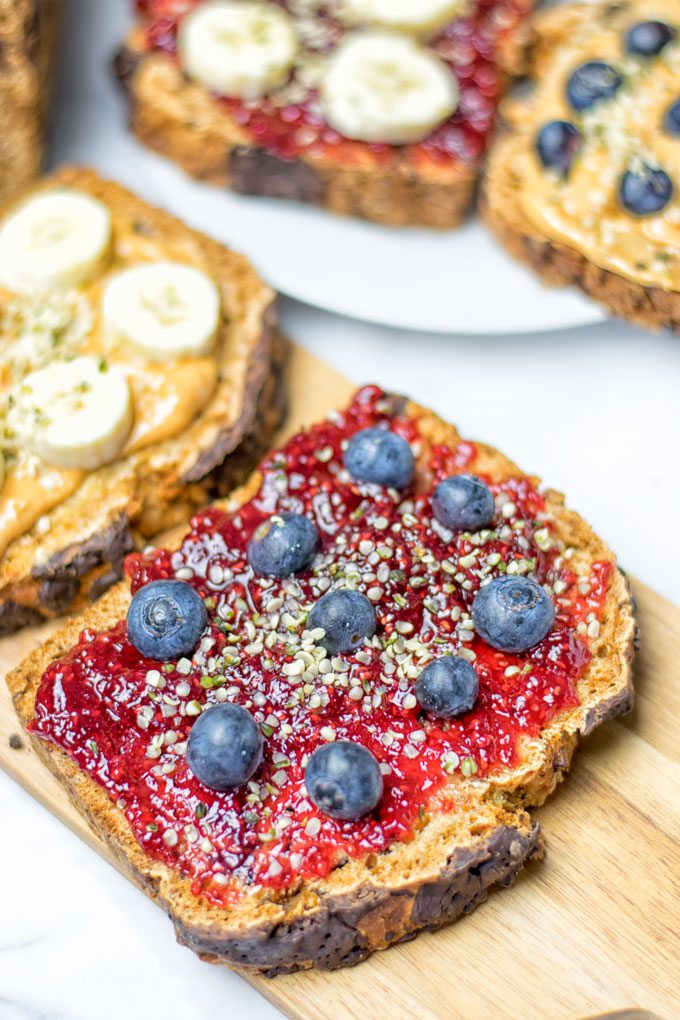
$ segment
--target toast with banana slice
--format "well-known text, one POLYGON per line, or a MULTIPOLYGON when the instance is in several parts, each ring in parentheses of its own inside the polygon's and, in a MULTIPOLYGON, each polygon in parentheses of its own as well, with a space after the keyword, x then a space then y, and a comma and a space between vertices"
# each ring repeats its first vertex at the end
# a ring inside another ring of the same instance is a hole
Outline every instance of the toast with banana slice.
POLYGON ((470 204, 498 101, 510 75, 520 72, 528 33, 526 19, 534 0, 412 0, 396 4, 383 0, 138 0, 139 22, 116 61, 119 75, 129 95, 132 129, 146 145, 179 163, 190 175, 247 194, 291 199, 387 224, 449 228, 458 225, 470 204))
POLYGON ((627 0, 619 3, 565 4, 537 18, 533 91, 527 96, 508 99, 502 110, 507 127, 490 153, 483 189, 483 207, 486 220, 511 253, 531 266, 547 283, 576 285, 616 315, 649 329, 680 330, 680 1, 668 0, 627 0))
POLYGON ((5 211, 0 221, 0 553, 0 634, 82 606, 120 578, 124 555, 155 532, 187 519, 194 508, 244 477, 270 442, 283 410, 279 366, 284 350, 276 329, 273 292, 261 282, 247 260, 88 170, 67 169, 44 181, 5 211))
POLYGON ((240 492, 194 516, 188 533, 173 535, 166 546, 128 558, 125 581, 35 652, 7 679, 16 707, 39 753, 133 879, 171 915, 180 941, 208 960, 271 975, 313 967, 332 969, 356 964, 373 952, 468 913, 496 886, 509 886, 525 863, 541 853, 539 828, 526 809, 544 802, 566 771, 579 736, 631 707, 631 663, 637 633, 628 586, 606 544, 562 500, 490 446, 467 441, 432 413, 372 386, 359 391, 351 404, 271 453, 240 492))
POLYGON ((5 201, 25 188, 37 177, 43 166, 45 127, 49 109, 53 60, 61 0, 44 0, 40 3, 30 0, 0 0, 0 111, 0 201, 5 201))

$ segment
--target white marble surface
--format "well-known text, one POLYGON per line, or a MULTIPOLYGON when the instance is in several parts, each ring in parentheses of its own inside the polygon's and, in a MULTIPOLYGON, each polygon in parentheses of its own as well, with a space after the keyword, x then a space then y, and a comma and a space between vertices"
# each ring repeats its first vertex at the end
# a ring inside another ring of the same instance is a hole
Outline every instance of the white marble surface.
MULTIPOLYGON (((284 323, 292 336, 357 382, 372 381, 407 392, 458 423, 467 434, 499 444, 521 464, 563 490, 618 551, 623 565, 669 598, 680 603, 680 564, 674 534, 680 503, 680 413, 680 341, 615 324, 524 338, 479 338, 428 336, 364 325, 287 302, 283 306, 284 323)), ((233 973, 204 965, 174 942, 170 926, 159 910, 0 773, 0 1020, 133 1020, 149 1016, 198 1020, 257 1020, 279 1016, 278 1012, 233 973)))

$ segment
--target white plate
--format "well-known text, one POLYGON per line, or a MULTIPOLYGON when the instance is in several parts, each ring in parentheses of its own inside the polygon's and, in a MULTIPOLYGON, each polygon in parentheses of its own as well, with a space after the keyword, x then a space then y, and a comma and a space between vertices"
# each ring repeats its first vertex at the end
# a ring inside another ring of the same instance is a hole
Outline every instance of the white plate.
POLYGON ((110 59, 127 30, 129 0, 77 0, 69 5, 61 63, 56 130, 56 160, 89 163, 178 214, 187 221, 248 255, 276 290, 327 310, 386 325, 442 333, 494 334, 552 330, 595 323, 605 318, 602 310, 573 290, 543 288, 530 272, 507 257, 479 222, 472 221, 458 231, 442 233, 410 229, 390 229, 359 221, 340 219, 317 209, 272 200, 239 196, 189 180, 176 167, 144 150, 125 130, 125 105, 110 72, 110 59))

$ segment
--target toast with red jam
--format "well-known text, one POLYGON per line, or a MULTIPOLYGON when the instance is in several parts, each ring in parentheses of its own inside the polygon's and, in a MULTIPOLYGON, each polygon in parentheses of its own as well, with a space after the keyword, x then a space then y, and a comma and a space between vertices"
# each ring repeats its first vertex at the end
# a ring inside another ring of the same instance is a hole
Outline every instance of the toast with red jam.
POLYGON ((508 99, 501 110, 507 127, 493 147, 488 160, 482 203, 487 222, 514 256, 530 265, 548 284, 576 285, 619 317, 650 329, 680 330, 680 52, 680 3, 676 0, 627 0, 621 3, 570 4, 559 6, 537 18, 533 71, 534 87, 529 96, 508 99))
POLYGON ((139 21, 118 57, 117 72, 129 96, 132 130, 145 144, 181 165, 191 176, 247 194, 291 199, 387 224, 451 228, 459 223, 470 205, 497 106, 511 76, 522 71, 532 0, 418 0, 395 7, 385 0, 225 0, 138 0, 139 21))
POLYGON ((179 940, 208 960, 271 975, 312 967, 338 968, 467 913, 543 852, 539 828, 527 810, 542 803, 565 774, 579 736, 631 707, 635 626, 630 591, 610 549, 564 501, 491 447, 462 439, 454 428, 411 402, 368 386, 346 408, 296 436, 267 458, 245 487, 195 516, 188 531, 162 547, 129 556, 124 581, 30 656, 8 679, 16 708, 38 751, 124 868, 172 916, 179 940))

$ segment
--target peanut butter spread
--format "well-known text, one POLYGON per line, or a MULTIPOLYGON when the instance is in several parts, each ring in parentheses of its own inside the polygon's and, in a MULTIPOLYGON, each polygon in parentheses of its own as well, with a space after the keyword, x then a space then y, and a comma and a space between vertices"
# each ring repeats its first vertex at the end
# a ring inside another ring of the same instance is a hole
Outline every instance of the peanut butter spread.
POLYGON ((37 520, 73 495, 85 476, 85 472, 72 469, 59 469, 50 467, 36 457, 25 454, 17 457, 15 462, 9 465, 3 489, 0 495, 0 542, 3 550, 13 541, 30 529, 37 520))
POLYGON ((680 136, 667 129, 668 110, 680 100, 680 3, 676 0, 647 1, 606 7, 590 18, 585 12, 576 26, 565 23, 564 39, 550 48, 550 64, 545 58, 529 104, 521 100, 508 103, 508 117, 518 133, 511 171, 517 182, 519 204, 524 217, 543 235, 576 249, 592 263, 637 282, 671 291, 680 290, 680 136), (567 84, 574 71, 591 61, 603 61, 619 74, 622 82, 614 94, 578 111, 570 101, 567 84), (538 134, 545 124, 558 120, 571 122, 581 134, 577 150, 567 173, 543 165, 535 145, 538 134), (621 192, 622 178, 628 173, 644 177, 663 170, 665 186, 671 193, 664 207, 651 213, 627 208, 621 192), (633 26, 653 20, 662 22, 676 34, 657 54, 648 57, 631 51, 627 36, 633 26))
POLYGON ((113 221, 112 249, 108 262, 87 282, 73 289, 52 289, 44 294, 16 294, 0 287, 0 451, 4 459, 5 477, 0 494, 0 552, 4 552, 9 544, 36 526, 40 529, 47 514, 74 494, 86 476, 87 470, 53 465, 26 447, 8 424, 8 410, 12 405, 12 395, 30 372, 89 354, 100 360, 103 370, 116 367, 124 373, 129 386, 133 410, 132 425, 116 460, 181 434, 201 412, 215 391, 219 374, 219 332, 211 350, 198 356, 183 356, 168 361, 146 359, 142 353, 112 340, 104 328, 100 308, 103 288, 110 277, 133 266, 174 259, 181 264, 192 265, 190 254, 181 250, 170 253, 157 242, 136 234, 132 225, 113 221))

